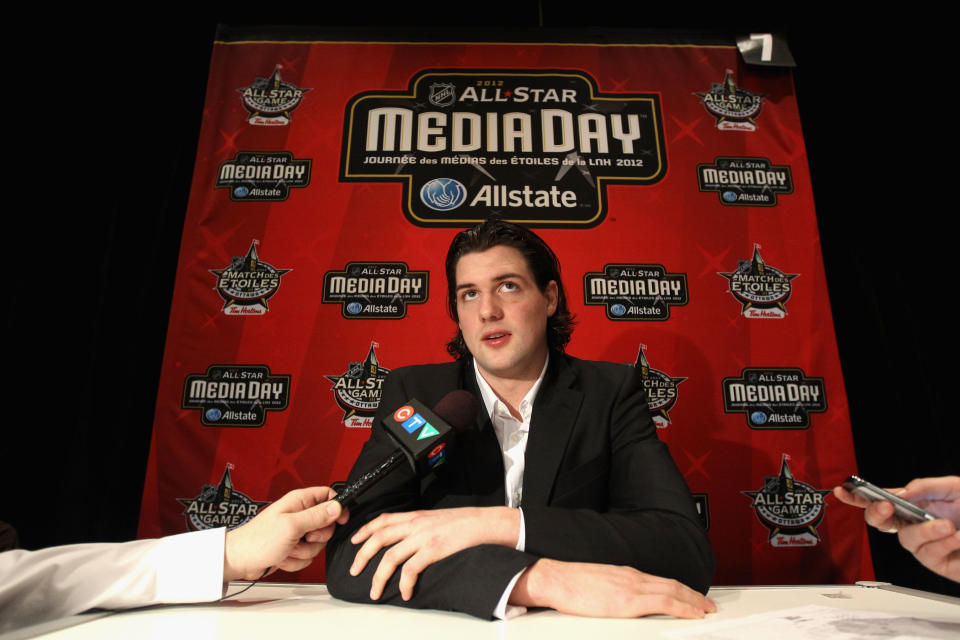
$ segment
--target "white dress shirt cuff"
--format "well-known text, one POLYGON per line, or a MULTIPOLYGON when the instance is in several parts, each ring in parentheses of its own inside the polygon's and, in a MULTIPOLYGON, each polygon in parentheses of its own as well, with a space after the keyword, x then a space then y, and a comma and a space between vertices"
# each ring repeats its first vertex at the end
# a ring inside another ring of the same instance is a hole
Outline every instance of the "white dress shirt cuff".
MULTIPOLYGON (((522 615, 527 611, 526 607, 513 605, 508 604, 509 597, 518 579, 522 575, 523 571, 519 571, 513 578, 507 586, 493 613, 493 617, 498 619, 505 620, 522 615)), ((519 509, 520 513, 520 527, 517 544, 515 548, 519 551, 525 551, 525 522, 522 509, 519 509)))
POLYGON ((509 597, 517 581, 526 569, 523 569, 515 575, 508 585, 505 591, 493 612, 493 617, 502 620, 506 620, 517 617, 526 613, 527 608, 523 606, 513 605, 508 604, 509 597))
POLYGON ((516 546, 516 550, 521 551, 525 551, 525 522, 523 513, 522 508, 519 508, 520 514, 520 523, 518 539, 516 546))
POLYGON ((156 565, 159 569, 157 573, 155 601, 167 603, 203 602, 216 600, 223 596, 225 589, 223 577, 224 550, 226 529, 220 528, 169 536, 161 539, 156 554, 156 565))

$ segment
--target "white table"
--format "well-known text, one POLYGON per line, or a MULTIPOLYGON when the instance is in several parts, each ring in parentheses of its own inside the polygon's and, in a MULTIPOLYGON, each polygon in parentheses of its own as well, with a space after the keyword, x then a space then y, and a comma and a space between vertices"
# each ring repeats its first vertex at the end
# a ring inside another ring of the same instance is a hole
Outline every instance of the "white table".
MULTIPOLYGON (((351 604, 330 598, 324 585, 266 583, 259 584, 237 598, 218 603, 158 606, 127 611, 86 614, 66 620, 75 624, 58 630, 56 621, 5 635, 3 640, 41 636, 46 640, 102 640, 144 638, 183 640, 206 638, 280 640, 286 638, 424 640, 431 637, 446 640, 498 640, 569 637, 580 640, 628 638, 632 640, 658 638, 666 631, 739 618, 753 614, 813 604, 844 609, 878 611, 960 625, 960 599, 901 588, 878 582, 876 587, 856 586, 713 587, 708 594, 718 603, 719 611, 703 620, 678 620, 661 615, 629 620, 582 618, 542 610, 508 621, 485 621, 456 613, 407 609, 389 606, 351 604)), ((245 585, 232 585, 231 592, 245 585)))

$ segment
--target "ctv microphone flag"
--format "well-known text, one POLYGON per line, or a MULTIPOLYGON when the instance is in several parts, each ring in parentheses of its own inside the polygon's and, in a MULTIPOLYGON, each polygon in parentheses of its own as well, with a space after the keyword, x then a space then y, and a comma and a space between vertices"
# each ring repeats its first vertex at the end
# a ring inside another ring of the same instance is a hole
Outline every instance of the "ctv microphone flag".
POLYGON ((446 447, 450 440, 453 428, 422 403, 412 398, 408 403, 384 418, 383 423, 387 432, 406 456, 412 467, 419 474, 444 463, 446 459, 446 447))

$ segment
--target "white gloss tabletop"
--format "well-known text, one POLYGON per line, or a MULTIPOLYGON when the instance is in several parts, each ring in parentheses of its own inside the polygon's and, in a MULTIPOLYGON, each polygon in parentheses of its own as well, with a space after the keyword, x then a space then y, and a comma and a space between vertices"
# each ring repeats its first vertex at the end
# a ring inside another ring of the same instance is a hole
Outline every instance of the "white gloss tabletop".
MULTIPOLYGON (((235 639, 328 638, 418 640, 438 634, 458 640, 527 640, 531 637, 629 639, 662 637, 665 632, 772 611, 810 605, 888 613, 942 622, 960 623, 960 599, 901 588, 879 582, 875 586, 841 585, 742 587, 713 587, 708 594, 718 605, 719 611, 701 620, 679 620, 662 615, 626 620, 575 617, 548 610, 538 610, 508 621, 484 621, 464 614, 387 606, 351 604, 331 598, 324 585, 265 583, 227 601, 201 604, 156 606, 117 612, 86 614, 2 635, 3 640, 38 637, 48 640, 174 639, 213 638, 235 639)), ((234 583, 229 593, 244 587, 247 583, 234 583)))

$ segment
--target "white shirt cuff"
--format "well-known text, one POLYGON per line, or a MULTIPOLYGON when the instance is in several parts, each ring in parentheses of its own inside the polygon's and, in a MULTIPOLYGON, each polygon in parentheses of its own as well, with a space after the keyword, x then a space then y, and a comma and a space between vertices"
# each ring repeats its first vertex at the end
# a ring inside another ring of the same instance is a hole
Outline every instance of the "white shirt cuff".
POLYGON ((513 605, 508 604, 509 597, 517 581, 526 569, 525 567, 512 578, 506 589, 492 614, 495 619, 506 620, 517 617, 526 613, 527 608, 523 606, 513 605))
MULTIPOLYGON (((508 604, 509 597, 517 581, 525 569, 516 574, 507 586, 493 613, 493 617, 498 619, 505 620, 520 616, 526 613, 527 609, 526 607, 508 604)), ((520 527, 517 544, 515 549, 519 551, 525 551, 525 523, 522 508, 520 510, 520 527)))
POLYGON ((519 551, 525 551, 525 522, 523 513, 522 508, 519 508, 520 514, 520 523, 518 539, 515 549, 519 551))
POLYGON ((155 553, 157 572, 155 601, 167 603, 202 602, 217 600, 224 594, 223 573, 224 551, 226 528, 219 528, 169 536, 161 539, 155 553))

